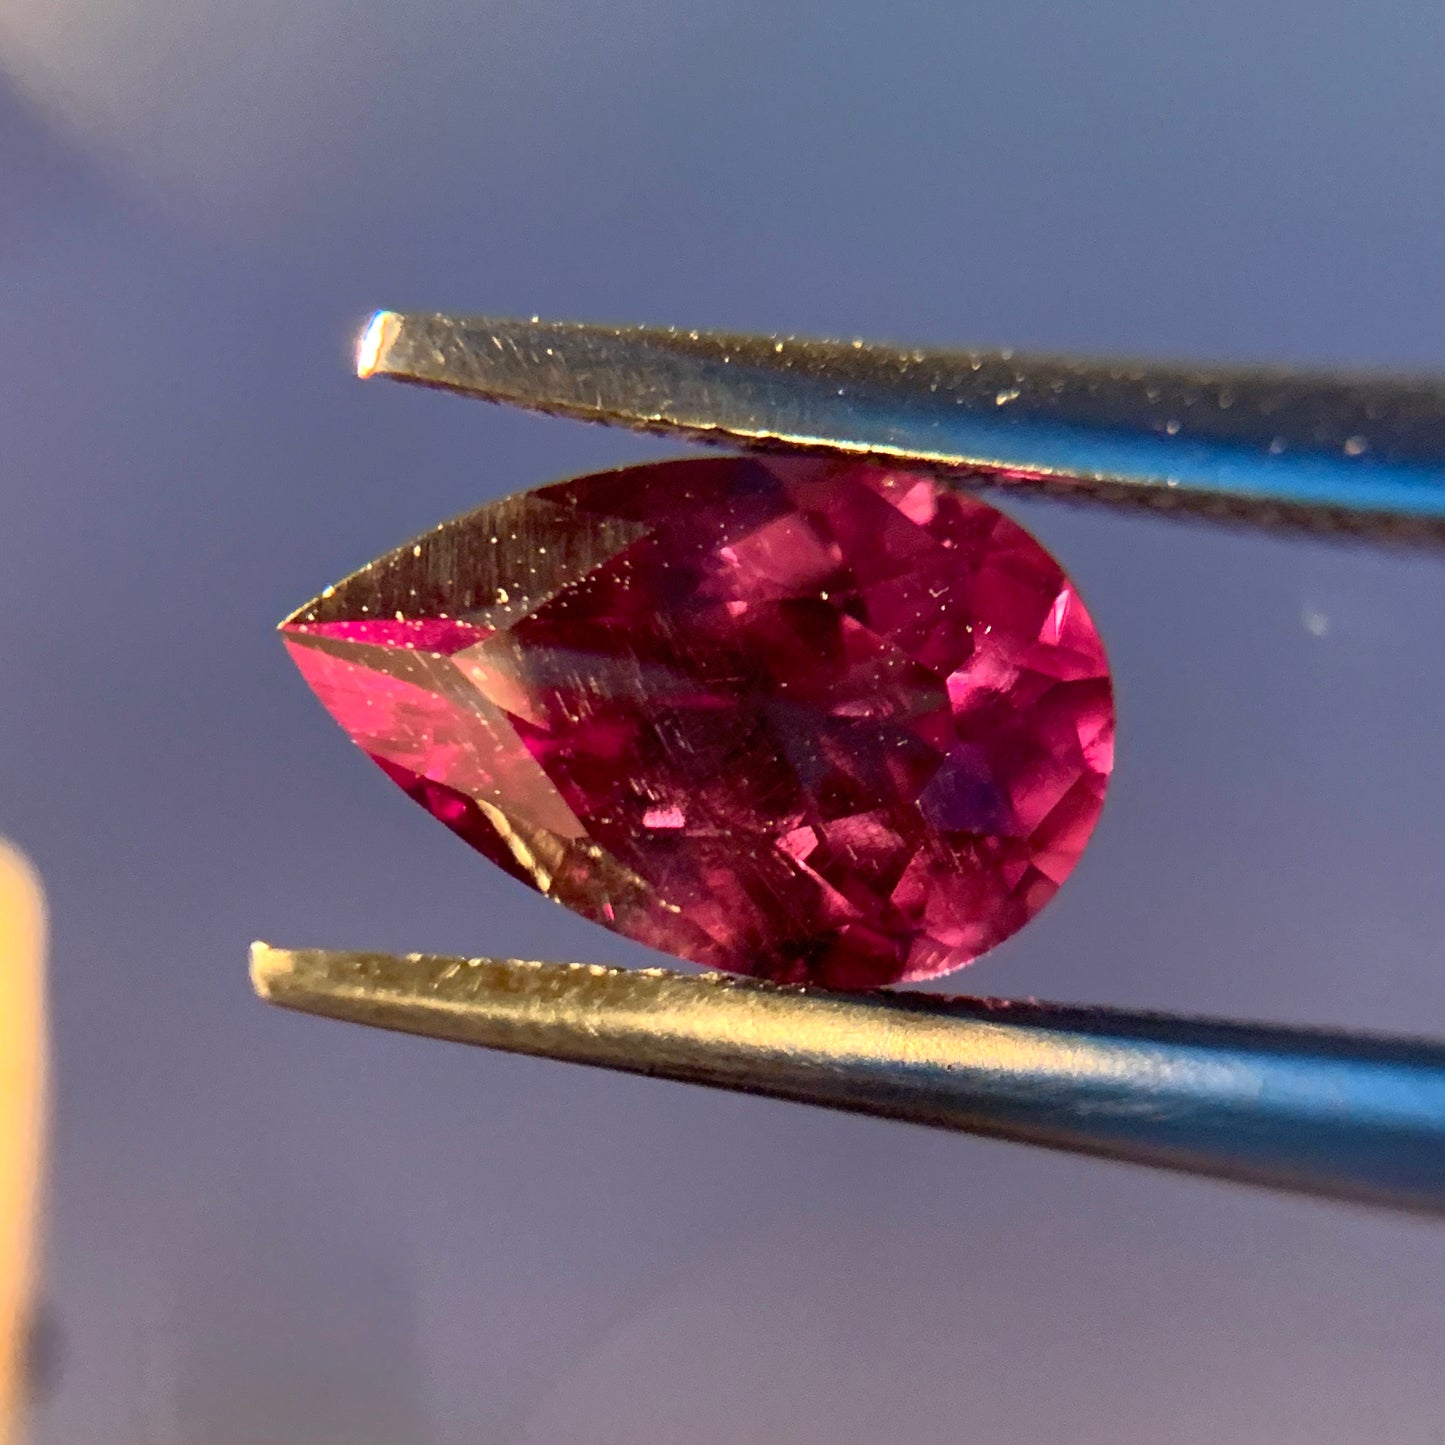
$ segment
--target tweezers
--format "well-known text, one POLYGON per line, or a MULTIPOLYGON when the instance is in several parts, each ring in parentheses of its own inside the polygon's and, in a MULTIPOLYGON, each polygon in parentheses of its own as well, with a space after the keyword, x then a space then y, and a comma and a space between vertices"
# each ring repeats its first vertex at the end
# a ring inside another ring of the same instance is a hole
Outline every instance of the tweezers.
MULTIPOLYGON (((1084 1007, 898 992, 847 993, 728 977, 570 963, 283 949, 254 944, 250 972, 258 995, 287 1008, 404 1032, 651 1075, 1340 1200, 1445 1216, 1445 1044, 1084 1007)), ((529 409, 733 448, 862 456, 944 477, 961 488, 1017 488, 1114 507, 1146 507, 1250 527, 1302 528, 1374 542, 1445 543, 1445 381, 1282 370, 1164 366, 777 337, 378 312, 359 343, 357 370, 529 409)))

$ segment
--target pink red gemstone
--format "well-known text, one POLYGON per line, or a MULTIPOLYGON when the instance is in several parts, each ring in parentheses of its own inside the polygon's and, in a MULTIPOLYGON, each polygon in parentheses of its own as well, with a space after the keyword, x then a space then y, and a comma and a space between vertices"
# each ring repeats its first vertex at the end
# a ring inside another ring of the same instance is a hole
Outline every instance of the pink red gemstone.
POLYGON ((286 642, 309 684, 351 737, 410 795, 499 866, 576 911, 642 942, 706 965, 778 979, 859 988, 939 975, 966 963, 1016 931, 1047 903, 1078 860, 1101 809, 1112 761, 1113 693, 1102 644, 1068 577, 1032 537, 988 504, 924 476, 857 463, 716 457, 632 468, 561 483, 485 506, 372 563, 282 624, 286 642))

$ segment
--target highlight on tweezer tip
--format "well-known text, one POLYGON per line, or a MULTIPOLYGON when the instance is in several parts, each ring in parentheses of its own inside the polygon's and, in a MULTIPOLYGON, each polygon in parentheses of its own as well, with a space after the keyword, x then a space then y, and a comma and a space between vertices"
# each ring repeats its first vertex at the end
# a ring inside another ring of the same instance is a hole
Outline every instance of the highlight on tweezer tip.
POLYGON ((385 355, 402 327, 403 319, 397 312, 379 309, 371 318, 359 339, 356 350, 356 371, 359 378, 367 379, 383 368, 385 355))
POLYGON ((293 954, 286 950, 275 948, 263 942, 257 941, 251 945, 249 956, 249 976, 254 991, 261 1000, 272 1001, 277 998, 283 981, 292 970, 293 954))

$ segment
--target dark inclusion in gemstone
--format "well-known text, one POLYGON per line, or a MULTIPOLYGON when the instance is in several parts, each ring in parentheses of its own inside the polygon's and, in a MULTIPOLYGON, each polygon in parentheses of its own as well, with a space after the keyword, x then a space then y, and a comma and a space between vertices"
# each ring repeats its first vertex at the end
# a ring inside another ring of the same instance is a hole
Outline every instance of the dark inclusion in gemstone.
POLYGON ((574 910, 636 940, 705 965, 777 979, 857 988, 927 978, 959 967, 1014 933, 1047 903, 1079 859, 1100 812, 1112 763, 1114 707, 1105 650, 1068 577, 1031 536, 988 504, 925 476, 853 462, 712 457, 625 469, 561 483, 484 506, 389 554, 323 594, 282 625, 285 641, 308 683, 354 741, 427 810, 502 868, 574 910))

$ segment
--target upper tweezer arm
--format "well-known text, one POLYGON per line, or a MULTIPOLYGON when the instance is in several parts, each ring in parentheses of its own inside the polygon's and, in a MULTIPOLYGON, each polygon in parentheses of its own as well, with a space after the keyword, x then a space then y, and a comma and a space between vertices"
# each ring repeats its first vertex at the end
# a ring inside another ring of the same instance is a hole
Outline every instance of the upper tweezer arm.
MULTIPOLYGON (((843 994, 728 979, 572 965, 256 948, 251 973, 259 995, 285 1007, 404 1031, 751 1092, 1306 1193, 1445 1216, 1445 1045, 1097 1010, 911 994, 843 994)), ((1119 504, 1146 504, 1232 516, 1248 524, 1296 523, 1372 537, 1407 534, 1445 540, 1445 384, 1292 373, 1168 368, 657 330, 381 314, 363 337, 358 370, 559 414, 737 446, 874 456, 958 478, 959 484, 1024 483, 1119 504)))
POLYGON ((1368 536, 1445 536, 1445 382, 1281 370, 1168 366, 689 331, 379 312, 359 347, 358 371, 555 414, 738 447, 867 455, 957 476, 966 483, 1020 484, 1111 503, 1217 514, 1256 524, 1292 523, 1368 536))

